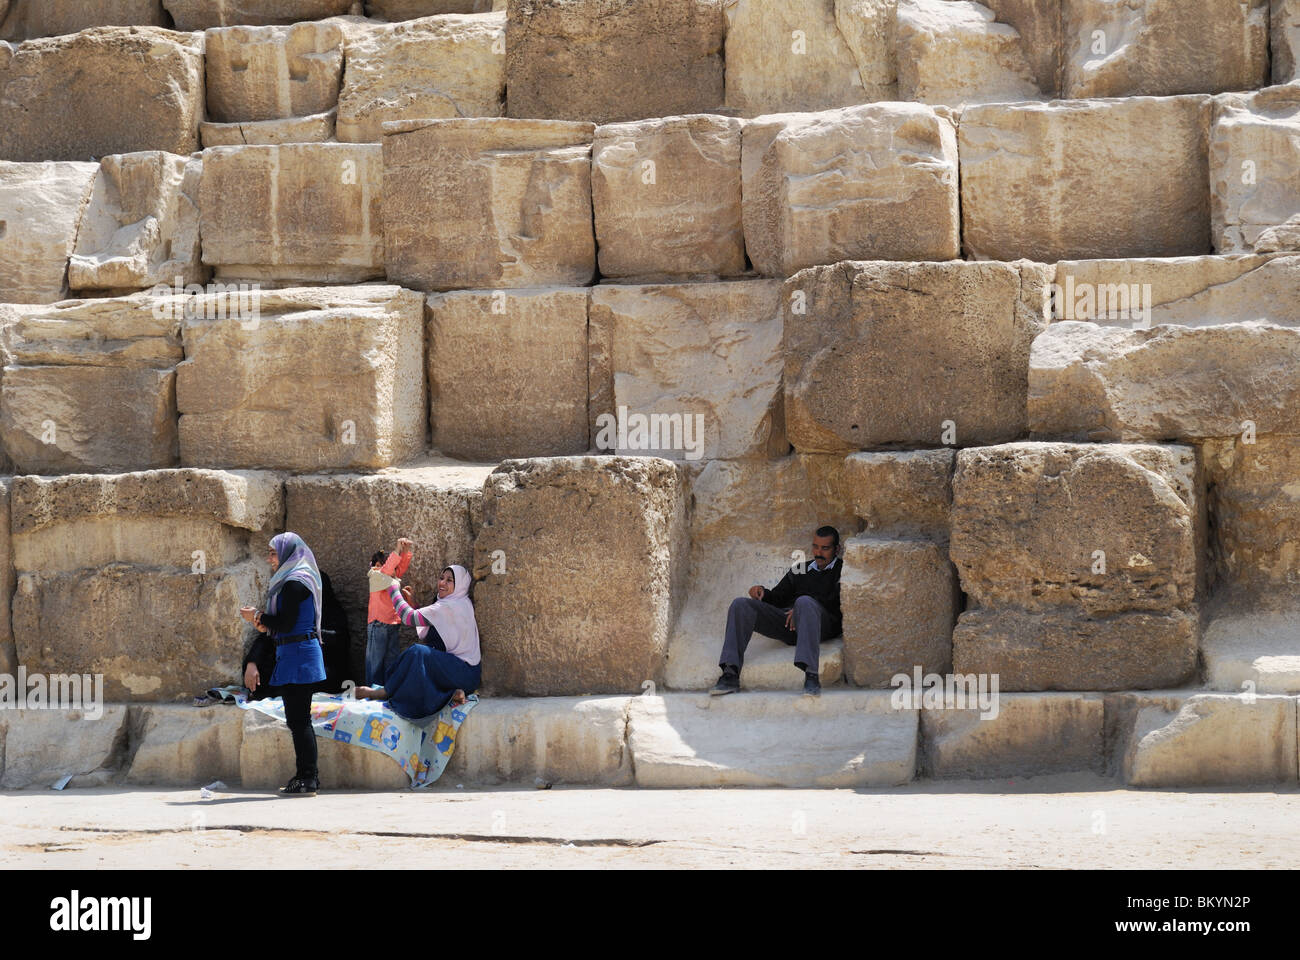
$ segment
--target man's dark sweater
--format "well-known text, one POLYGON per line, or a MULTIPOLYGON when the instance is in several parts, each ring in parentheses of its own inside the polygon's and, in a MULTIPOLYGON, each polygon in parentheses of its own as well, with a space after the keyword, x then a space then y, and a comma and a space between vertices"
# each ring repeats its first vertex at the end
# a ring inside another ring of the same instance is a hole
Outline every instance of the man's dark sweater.
POLYGON ((763 594, 762 601, 782 609, 792 607, 798 597, 809 596, 815 599, 825 608, 837 627, 841 624, 840 589, 840 579, 843 561, 838 557, 833 559, 829 567, 823 570, 817 570, 810 564, 806 565, 804 574, 796 574, 792 567, 777 585, 763 594))

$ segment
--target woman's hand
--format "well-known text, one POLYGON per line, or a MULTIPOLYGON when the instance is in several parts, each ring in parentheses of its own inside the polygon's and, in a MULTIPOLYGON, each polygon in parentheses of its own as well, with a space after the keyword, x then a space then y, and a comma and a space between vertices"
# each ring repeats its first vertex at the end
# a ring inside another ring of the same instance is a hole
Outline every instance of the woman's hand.
POLYGON ((246 668, 244 676, 244 684, 250 691, 255 692, 260 684, 260 673, 255 663, 250 661, 246 668))
POLYGON ((253 607, 241 607, 239 611, 241 617, 249 623, 254 623, 255 619, 256 609, 253 607))
POLYGON ((413 588, 408 585, 400 588, 400 592, 405 599, 407 603, 413 606, 415 602, 413 595, 413 588))

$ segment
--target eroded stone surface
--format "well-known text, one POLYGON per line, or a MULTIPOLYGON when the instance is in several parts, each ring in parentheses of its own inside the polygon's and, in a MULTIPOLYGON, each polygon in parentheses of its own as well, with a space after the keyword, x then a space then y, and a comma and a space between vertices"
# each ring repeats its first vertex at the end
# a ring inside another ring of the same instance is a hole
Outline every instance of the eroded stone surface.
POLYGON ((897 17, 900 99, 955 106, 984 102, 1009 102, 1042 99, 1043 95, 1037 85, 1024 40, 1013 26, 995 21, 995 12, 983 4, 961 0, 900 0, 897 17))
POLYGON ((287 26, 239 26, 212 28, 205 33, 206 90, 209 119, 219 122, 261 121, 304 116, 330 111, 337 105, 343 66, 343 32, 338 24, 327 22, 302 22, 287 26))
POLYGON ((1271 0, 1270 36, 1272 53, 1272 83, 1283 84, 1300 79, 1300 0, 1271 0))
POLYGON ((0 40, 17 41, 76 33, 84 29, 102 26, 164 26, 168 24, 161 0, 4 0, 0 5, 0 40))
POLYGON ((348 14, 352 10, 355 0, 221 0, 215 3, 211 0, 162 0, 163 5, 173 18, 177 29, 191 31, 233 25, 254 25, 292 24, 348 14))
POLYGON ((924 775, 935 778, 1014 778, 1082 770, 1102 771, 1104 767, 1104 698, 1095 694, 1055 693, 999 695, 996 712, 973 709, 922 709, 921 730, 924 775))
POLYGON ((1300 250, 1300 85, 1270 89, 1251 96, 1236 95, 1217 98, 1210 142, 1210 167, 1212 198, 1212 221, 1215 250, 1219 253, 1265 253, 1300 250))
POLYGON ((68 260, 76 243, 78 228, 99 170, 99 164, 76 162, 15 163, 0 160, 0 302, 23 303, 50 303, 64 298, 68 294, 67 277, 68 260))
POLYGON ((923 538, 939 541, 947 541, 952 500, 952 480, 956 451, 951 449, 913 451, 860 453, 849 455, 844 464, 846 479, 853 491, 854 510, 865 522, 867 532, 878 537, 923 538))
POLYGON ((283 119, 235 123, 200 123, 200 136, 204 147, 252 145, 272 145, 288 143, 322 143, 332 140, 335 135, 336 111, 332 110, 327 112, 308 116, 283 119))
POLYGON ((742 140, 743 217, 747 252, 757 272, 783 278, 805 267, 848 259, 945 260, 956 258, 960 253, 956 137, 952 123, 923 104, 887 103, 813 113, 772 115, 746 123, 742 140))

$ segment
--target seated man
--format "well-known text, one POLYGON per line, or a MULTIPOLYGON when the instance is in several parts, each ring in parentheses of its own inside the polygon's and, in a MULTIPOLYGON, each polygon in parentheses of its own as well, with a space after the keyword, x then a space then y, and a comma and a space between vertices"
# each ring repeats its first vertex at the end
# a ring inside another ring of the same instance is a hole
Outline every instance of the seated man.
POLYGON ((838 532, 833 526, 822 526, 815 531, 812 550, 813 562, 800 574, 793 566, 775 587, 769 591, 760 585, 750 587, 749 596, 735 599, 729 608, 725 639, 719 663, 723 674, 710 692, 714 696, 739 691, 739 675, 746 649, 754 631, 796 647, 794 665, 805 672, 804 695, 820 696, 819 667, 819 644, 841 634, 840 583, 842 564, 837 555, 840 541, 838 532))

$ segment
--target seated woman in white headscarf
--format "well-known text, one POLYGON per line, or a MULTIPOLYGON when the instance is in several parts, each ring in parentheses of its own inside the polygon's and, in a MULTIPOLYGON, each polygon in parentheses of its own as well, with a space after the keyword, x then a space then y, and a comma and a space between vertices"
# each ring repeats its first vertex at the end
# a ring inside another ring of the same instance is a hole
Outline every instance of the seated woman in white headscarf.
POLYGON ((357 698, 387 700, 392 710, 406 719, 417 720, 434 715, 450 702, 456 705, 465 702, 466 695, 477 689, 481 679, 481 661, 479 637, 472 603, 468 595, 471 579, 465 567, 454 565, 443 569, 438 582, 438 599, 431 605, 415 610, 400 593, 400 583, 395 580, 386 588, 401 622, 416 628, 420 642, 413 645, 397 659, 387 672, 384 687, 357 687, 357 698))

